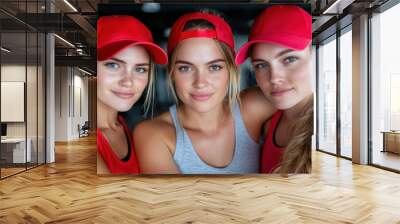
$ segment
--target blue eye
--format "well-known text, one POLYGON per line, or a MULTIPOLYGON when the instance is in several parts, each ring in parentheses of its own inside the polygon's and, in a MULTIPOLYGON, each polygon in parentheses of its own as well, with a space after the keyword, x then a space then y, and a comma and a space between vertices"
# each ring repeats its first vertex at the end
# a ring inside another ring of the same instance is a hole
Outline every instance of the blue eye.
POLYGON ((143 74, 148 72, 148 69, 145 67, 136 67, 135 70, 136 72, 141 73, 143 74))
POLYGON ((104 64, 107 68, 114 70, 116 70, 120 68, 120 65, 118 63, 112 62, 108 62, 104 64))
POLYGON ((223 69, 223 66, 219 65, 215 65, 217 64, 213 65, 212 65, 209 67, 210 71, 219 71, 223 69))
POLYGON ((284 62, 285 64, 289 64, 294 62, 298 60, 298 58, 293 56, 290 56, 286 58, 285 57, 284 62))
POLYGON ((183 65, 181 66, 179 66, 178 69, 179 72, 183 72, 182 73, 191 71, 191 68, 189 66, 183 65))

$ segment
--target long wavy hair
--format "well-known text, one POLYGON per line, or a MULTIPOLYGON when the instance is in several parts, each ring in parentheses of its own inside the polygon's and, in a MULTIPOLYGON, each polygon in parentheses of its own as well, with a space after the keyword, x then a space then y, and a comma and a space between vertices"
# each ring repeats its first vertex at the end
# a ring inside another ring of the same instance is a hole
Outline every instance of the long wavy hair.
POLYGON ((290 128, 289 141, 287 146, 282 157, 281 163, 279 167, 273 171, 275 173, 279 173, 284 176, 287 176, 287 174, 311 173, 311 155, 312 139, 314 123, 314 104, 313 95, 311 95, 302 109, 300 110, 298 118, 293 122, 290 128))

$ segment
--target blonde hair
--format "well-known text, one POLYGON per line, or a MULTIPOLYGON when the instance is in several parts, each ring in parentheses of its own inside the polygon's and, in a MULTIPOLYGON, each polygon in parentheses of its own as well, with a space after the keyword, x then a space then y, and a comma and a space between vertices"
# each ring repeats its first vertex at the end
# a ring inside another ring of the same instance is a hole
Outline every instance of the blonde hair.
POLYGON ((149 74, 149 82, 148 82, 146 94, 144 104, 144 113, 146 116, 149 112, 149 111, 151 107, 151 117, 153 116, 153 112, 155 95, 155 65, 153 61, 151 60, 150 59, 149 74))
POLYGON ((314 122, 313 115, 314 110, 313 101, 313 96, 310 96, 305 105, 300 112, 298 117, 293 123, 290 129, 290 139, 282 157, 281 163, 279 167, 273 171, 275 173, 279 173, 284 176, 290 173, 298 174, 301 173, 311 173, 311 140, 313 133, 313 120, 314 122))
MULTIPOLYGON (((237 66, 235 63, 235 58, 233 50, 225 44, 219 41, 214 39, 215 42, 221 51, 224 57, 227 67, 229 74, 229 86, 227 95, 229 107, 230 107, 231 111, 235 102, 240 103, 239 90, 240 92, 240 74, 237 66)), ((176 53, 179 48, 179 43, 169 57, 167 82, 171 93, 176 103, 179 103, 179 100, 176 94, 172 78, 172 75, 175 68, 176 57, 176 53)), ((202 29, 206 28, 215 29, 213 25, 207 21, 202 19, 190 20, 185 26, 183 30, 194 29, 202 29)), ((216 15, 218 14, 212 13, 216 15)))

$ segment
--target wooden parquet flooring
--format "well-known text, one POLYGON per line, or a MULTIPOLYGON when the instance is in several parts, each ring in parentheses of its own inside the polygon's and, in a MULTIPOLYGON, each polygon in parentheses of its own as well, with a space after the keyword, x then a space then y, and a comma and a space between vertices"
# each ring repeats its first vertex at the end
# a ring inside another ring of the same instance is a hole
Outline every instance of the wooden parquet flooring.
POLYGON ((23 171, 25 171, 25 167, 21 168, 1 168, 1 173, 2 177, 6 177, 17 173, 23 171))
POLYGON ((93 136, 82 140, 56 146, 56 163, 42 166, 0 181, 0 223, 372 223, 400 223, 400 175, 368 166, 352 165, 351 162, 318 152, 313 152, 313 175, 297 175, 286 178, 274 175, 266 176, 261 175, 241 176, 187 176, 183 177, 173 176, 96 176, 96 141, 93 136))

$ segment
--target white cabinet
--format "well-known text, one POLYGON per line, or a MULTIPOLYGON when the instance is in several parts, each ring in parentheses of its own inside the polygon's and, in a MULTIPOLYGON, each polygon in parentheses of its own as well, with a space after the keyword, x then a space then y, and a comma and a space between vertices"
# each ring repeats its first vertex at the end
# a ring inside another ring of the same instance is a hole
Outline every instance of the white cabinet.
POLYGON ((9 148, 10 146, 12 149, 12 163, 20 163, 31 162, 32 160, 32 155, 31 151, 32 145, 32 140, 29 138, 27 138, 26 143, 24 138, 8 138, 6 139, 2 139, 1 142, 2 146, 9 148), (25 144, 27 143, 26 152, 25 149, 25 144))

